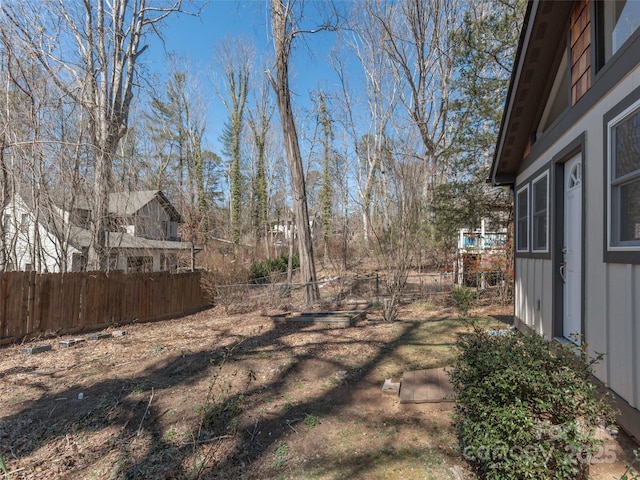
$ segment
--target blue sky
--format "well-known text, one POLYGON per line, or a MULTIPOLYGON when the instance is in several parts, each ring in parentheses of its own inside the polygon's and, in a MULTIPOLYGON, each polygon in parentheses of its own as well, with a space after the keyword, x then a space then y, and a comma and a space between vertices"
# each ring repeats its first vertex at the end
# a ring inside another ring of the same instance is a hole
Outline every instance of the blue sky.
MULTIPOLYGON (((218 142, 226 115, 226 111, 213 91, 211 81, 212 75, 206 70, 211 70, 216 46, 226 37, 247 37, 255 42, 258 59, 273 52, 273 45, 271 41, 270 4, 269 0, 211 0, 204 8, 199 17, 181 14, 170 17, 162 29, 164 40, 164 46, 158 41, 149 39, 149 49, 145 54, 145 62, 150 66, 151 70, 162 74, 165 69, 166 54, 175 54, 200 70, 202 87, 211 91, 211 101, 210 112, 207 120, 209 147, 220 154, 218 142)), ((291 88, 294 94, 294 103, 301 105, 308 104, 309 91, 321 88, 330 89, 337 82, 328 59, 335 42, 335 33, 321 32, 298 39, 290 65, 290 76, 291 88)))

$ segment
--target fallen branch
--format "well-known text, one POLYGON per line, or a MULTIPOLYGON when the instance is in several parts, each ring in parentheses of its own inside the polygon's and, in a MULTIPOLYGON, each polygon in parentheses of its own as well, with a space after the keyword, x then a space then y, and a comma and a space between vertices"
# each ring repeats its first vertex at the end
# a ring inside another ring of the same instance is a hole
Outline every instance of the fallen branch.
POLYGON ((147 406, 141 421, 137 432, 137 436, 141 436, 142 426, 145 418, 148 412, 154 396, 154 389, 152 386, 150 398, 147 406))
POLYGON ((234 436, 232 435, 226 434, 228 435, 224 435, 201 440, 184 442, 183 445, 198 444, 210 443, 211 442, 227 438, 231 438, 234 436))
POLYGON ((25 467, 17 469, 10 471, 8 471, 3 474, 3 478, 4 476, 5 478, 9 476, 24 470, 27 468, 25 467))
POLYGON ((298 418, 290 419, 286 420, 287 427, 288 425, 295 433, 299 433, 297 431, 292 425, 293 424, 303 420, 304 418, 305 417, 302 417, 298 418))

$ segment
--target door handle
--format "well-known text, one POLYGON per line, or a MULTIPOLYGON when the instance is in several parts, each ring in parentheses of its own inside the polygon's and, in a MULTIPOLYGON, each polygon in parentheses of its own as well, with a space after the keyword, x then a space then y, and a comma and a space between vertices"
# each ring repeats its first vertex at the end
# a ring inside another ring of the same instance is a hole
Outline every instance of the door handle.
POLYGON ((559 273, 562 280, 562 281, 566 283, 566 262, 562 262, 560 266, 559 273))

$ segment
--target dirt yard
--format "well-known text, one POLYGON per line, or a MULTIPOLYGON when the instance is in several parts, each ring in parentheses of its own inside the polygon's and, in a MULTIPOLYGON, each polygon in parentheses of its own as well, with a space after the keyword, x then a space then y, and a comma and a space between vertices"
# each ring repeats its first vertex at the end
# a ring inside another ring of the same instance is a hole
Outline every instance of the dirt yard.
MULTIPOLYGON (((403 371, 451 365, 455 354, 453 347, 456 333, 466 328, 453 312, 425 304, 413 304, 402 311, 398 322, 385 324, 375 312, 349 329, 303 325, 276 326, 267 312, 226 315, 221 307, 171 321, 123 326, 127 334, 61 347, 59 342, 76 337, 41 338, 25 344, 0 348, 0 456, 5 461, 8 479, 183 479, 209 478, 234 479, 473 479, 458 451, 447 406, 403 408, 396 397, 382 394, 381 388, 385 378, 400 378, 403 371), (51 351, 30 355, 21 353, 22 347, 51 344, 51 351)), ((613 463, 592 465, 593 479, 619 479, 632 458, 633 443, 623 434, 606 442, 613 463)), ((488 328, 506 328, 509 310, 494 308, 476 312, 488 328)))

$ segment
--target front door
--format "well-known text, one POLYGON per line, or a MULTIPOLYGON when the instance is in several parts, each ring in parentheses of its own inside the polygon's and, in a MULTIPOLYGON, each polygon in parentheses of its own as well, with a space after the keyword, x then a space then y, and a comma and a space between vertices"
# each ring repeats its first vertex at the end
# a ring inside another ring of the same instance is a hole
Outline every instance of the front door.
POLYGON ((565 163, 564 168, 564 240, 562 250, 560 272, 563 282, 563 337, 575 343, 580 344, 582 329, 582 159, 580 154, 565 163))

